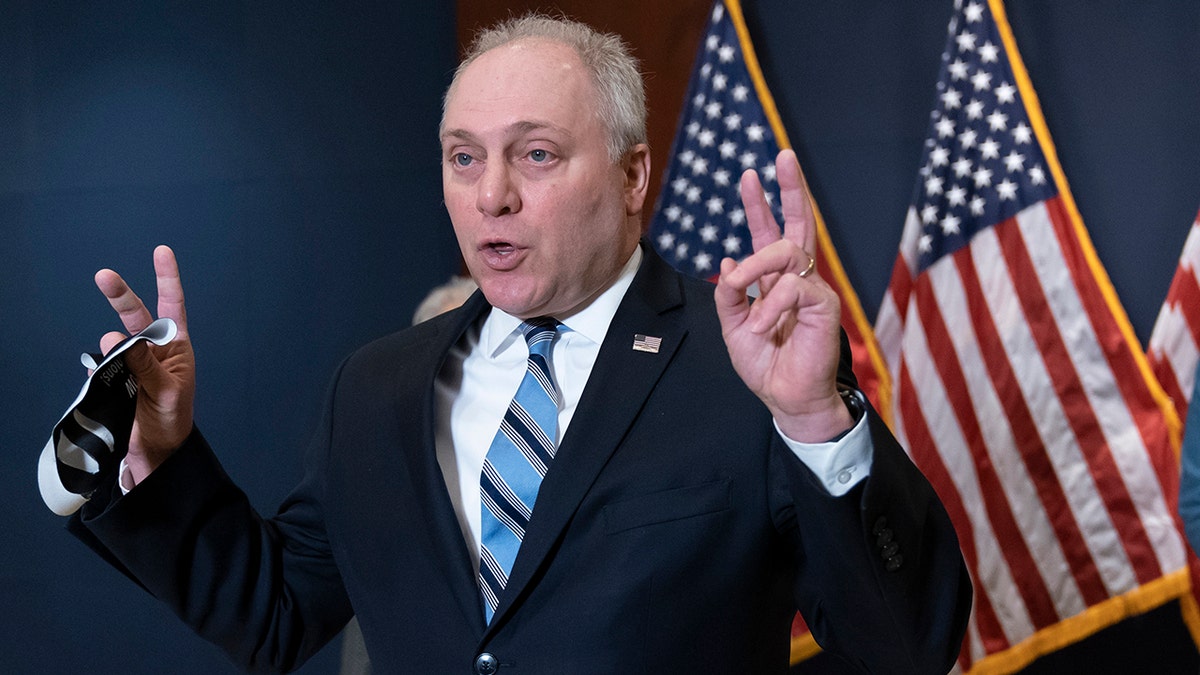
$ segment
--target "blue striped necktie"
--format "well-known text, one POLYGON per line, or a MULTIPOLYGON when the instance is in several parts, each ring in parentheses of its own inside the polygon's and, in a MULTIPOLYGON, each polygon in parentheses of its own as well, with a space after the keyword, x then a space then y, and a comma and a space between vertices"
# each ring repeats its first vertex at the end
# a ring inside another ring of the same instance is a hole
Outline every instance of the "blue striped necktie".
POLYGON ((490 622, 506 584, 532 512, 540 485, 556 451, 557 417, 560 395, 552 379, 549 367, 551 345, 556 334, 557 323, 551 318, 534 318, 523 322, 520 328, 530 349, 526 372, 486 455, 480 479, 481 509, 481 558, 479 581, 485 607, 485 619, 490 622))

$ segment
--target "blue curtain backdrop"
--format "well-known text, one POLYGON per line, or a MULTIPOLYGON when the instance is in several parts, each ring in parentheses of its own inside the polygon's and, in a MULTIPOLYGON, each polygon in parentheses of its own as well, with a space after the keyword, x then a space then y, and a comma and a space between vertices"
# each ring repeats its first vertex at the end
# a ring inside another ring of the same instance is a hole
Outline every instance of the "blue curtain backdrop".
MULTIPOLYGON (((76 357, 118 324, 90 280, 99 267, 116 267, 152 302, 151 249, 159 242, 175 246, 182 266, 199 366, 198 418, 227 468, 261 510, 271 513, 299 476, 299 458, 332 367, 355 345, 404 325, 424 291, 458 270, 457 252, 440 200, 436 131, 440 96, 456 58, 453 3, 187 3, 0 0, 0 368, 0 488, 8 511, 0 535, 0 672, 232 673, 237 671, 159 605, 73 540, 39 501, 34 473, 37 454, 85 375, 76 357)), ((1007 10, 1075 197, 1140 339, 1148 336, 1200 196, 1200 5, 1190 0, 1060 0, 1008 0, 1007 10)), ((851 279, 872 318, 887 284, 920 157, 951 1, 743 0, 764 69, 851 279)), ((1073 650, 1038 672, 1133 672, 1119 658, 1149 658, 1195 672, 1195 657, 1168 608, 1073 650)), ((331 647, 301 672, 336 673, 336 647, 331 647)), ((662 166, 667 148, 655 148, 655 162, 662 166)), ((819 663, 803 672, 836 672, 819 663)))
MULTIPOLYGON (((171 2, 20 0, 0 3, 0 276, 0 358, 5 376, 0 407, 0 491, 7 506, 0 542, 0 673, 126 672, 203 674, 237 672, 219 651, 194 637, 175 617, 77 543, 39 500, 34 471, 37 454, 86 375, 77 357, 119 324, 90 279, 105 265, 124 273, 145 300, 153 304, 152 248, 161 242, 174 246, 181 263, 199 370, 197 417, 230 472, 260 510, 270 514, 299 477, 301 454, 333 367, 354 346, 408 324, 413 309, 428 289, 458 271, 459 257, 441 201, 437 132, 441 94, 456 59, 453 3, 171 2)), ((328 649, 302 672, 336 672, 337 648, 328 649)))

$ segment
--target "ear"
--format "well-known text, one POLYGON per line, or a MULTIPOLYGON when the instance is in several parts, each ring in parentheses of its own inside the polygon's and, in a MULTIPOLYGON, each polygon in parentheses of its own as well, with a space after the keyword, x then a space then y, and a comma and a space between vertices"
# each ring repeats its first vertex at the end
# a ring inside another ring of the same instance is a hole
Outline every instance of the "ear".
POLYGON ((647 194, 650 171, 650 150, 647 144, 636 144, 627 154, 623 162, 623 168, 625 176, 625 193, 626 211, 628 216, 638 216, 642 211, 647 194))

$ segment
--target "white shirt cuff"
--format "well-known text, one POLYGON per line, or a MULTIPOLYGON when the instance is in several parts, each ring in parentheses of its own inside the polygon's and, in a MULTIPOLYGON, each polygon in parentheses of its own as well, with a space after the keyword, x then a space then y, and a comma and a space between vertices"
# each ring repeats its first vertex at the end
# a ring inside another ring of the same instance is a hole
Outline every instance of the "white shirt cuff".
MULTIPOLYGON (((832 496, 842 496, 869 475, 873 459, 873 446, 866 419, 868 414, 864 414, 843 437, 831 442, 817 443, 805 443, 794 441, 783 434, 775 422, 776 431, 799 460, 807 466, 832 496)), ((853 391, 849 394, 855 396, 862 402, 862 392, 853 391)))
POLYGON ((128 494, 135 486, 131 472, 128 468, 126 463, 126 459, 122 458, 119 466, 117 483, 121 490, 123 496, 128 494))

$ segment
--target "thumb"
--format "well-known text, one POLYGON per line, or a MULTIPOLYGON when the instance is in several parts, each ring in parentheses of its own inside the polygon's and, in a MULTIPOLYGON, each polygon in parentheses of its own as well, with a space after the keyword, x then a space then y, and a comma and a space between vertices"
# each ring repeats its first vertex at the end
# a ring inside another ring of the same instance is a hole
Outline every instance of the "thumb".
POLYGON ((749 312, 750 304, 744 287, 730 283, 729 276, 738 267, 736 262, 728 257, 721 261, 721 269, 714 294, 714 299, 720 323, 726 333, 744 322, 749 312))

